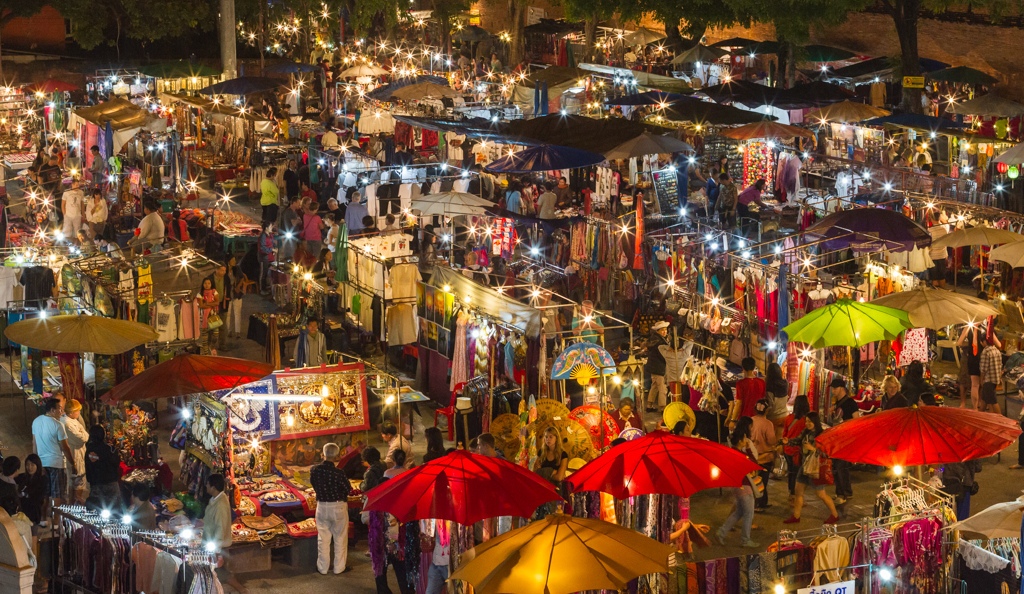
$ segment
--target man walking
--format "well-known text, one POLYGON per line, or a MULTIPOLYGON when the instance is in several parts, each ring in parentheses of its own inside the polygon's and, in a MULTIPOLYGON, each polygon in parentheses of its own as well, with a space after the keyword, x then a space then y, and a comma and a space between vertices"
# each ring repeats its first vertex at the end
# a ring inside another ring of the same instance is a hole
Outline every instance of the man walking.
POLYGON ((350 570, 347 564, 349 518, 348 513, 348 498, 351 488, 349 480, 343 471, 336 466, 342 453, 340 447, 334 443, 329 443, 323 446, 323 462, 313 467, 310 472, 310 482, 316 493, 317 505, 315 517, 318 535, 318 546, 317 569, 321 575, 327 575, 331 565, 331 548, 332 540, 334 545, 333 564, 335 574, 341 574, 350 570))
MULTIPOLYGON (((837 377, 830 385, 831 394, 834 400, 833 426, 837 426, 842 423, 861 415, 858 405, 849 395, 845 380, 837 377)), ((844 504, 853 494, 850 474, 851 466, 849 462, 839 459, 833 459, 833 472, 837 498, 834 502, 838 505, 844 504)))

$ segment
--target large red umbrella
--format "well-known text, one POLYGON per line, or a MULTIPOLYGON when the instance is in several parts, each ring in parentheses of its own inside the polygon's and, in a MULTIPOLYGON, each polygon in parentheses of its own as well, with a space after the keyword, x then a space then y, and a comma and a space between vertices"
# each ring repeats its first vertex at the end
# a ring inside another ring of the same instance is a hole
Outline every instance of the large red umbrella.
POLYGON ((30 85, 30 89, 34 92, 41 92, 47 94, 62 92, 72 92, 80 89, 80 86, 60 80, 51 78, 44 81, 30 85))
POLYGON ((173 397, 235 388, 270 375, 275 370, 272 365, 238 358, 184 354, 159 364, 144 371, 111 389, 103 398, 108 401, 129 401, 173 397))
POLYGON ((852 462, 891 467, 898 465, 911 466, 957 462, 993 456, 1014 442, 1022 432, 1016 422, 997 414, 954 408, 925 406, 889 410, 850 420, 823 432, 815 441, 828 456, 852 462))
POLYGON ((530 471, 504 460, 459 450, 403 473, 376 487, 367 493, 366 511, 384 511, 392 514, 401 522, 425 519, 444 519, 467 525, 488 518, 500 516, 530 517, 541 504, 560 499, 552 484, 530 471))
POLYGON ((665 431, 655 431, 643 437, 614 447, 582 467, 567 479, 575 491, 602 491, 620 499, 632 496, 651 494, 667 494, 688 497, 701 490, 722 487, 739 487, 747 474, 762 468, 739 451, 711 441, 674 435, 665 431))

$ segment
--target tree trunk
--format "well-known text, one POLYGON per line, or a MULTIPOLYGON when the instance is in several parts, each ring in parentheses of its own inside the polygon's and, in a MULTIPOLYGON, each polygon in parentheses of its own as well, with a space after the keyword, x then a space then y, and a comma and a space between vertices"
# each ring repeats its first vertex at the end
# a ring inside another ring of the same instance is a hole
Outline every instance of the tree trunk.
MULTIPOLYGON (((794 88, 796 81, 796 72, 795 45, 791 42, 786 42, 786 52, 788 56, 788 60, 784 74, 785 78, 785 88, 794 88)), ((779 76, 783 76, 781 72, 779 76)))
POLYGON ((226 80, 237 78, 236 22, 235 17, 235 0, 219 0, 220 13, 219 26, 219 41, 223 75, 226 80))
POLYGON ((510 55, 510 70, 524 61, 525 57, 525 45, 524 32, 527 7, 525 0, 511 0, 512 6, 512 25, 510 55))
POLYGON ((792 60, 792 45, 783 39, 779 39, 780 43, 782 47, 782 51, 777 54, 777 67, 774 78, 771 82, 773 87, 778 88, 785 88, 786 75, 789 68, 789 64, 792 60))
POLYGON ((596 15, 590 15, 585 21, 585 26, 584 57, 587 62, 595 62, 594 58, 596 53, 595 49, 597 21, 596 15))
MULTIPOLYGON (((3 74, 2 53, 2 41, 0 41, 0 81, 4 81, 7 79, 4 79, 3 74)), ((0 30, 2 30, 2 24, 0 24, 0 30)))
POLYGON ((258 38, 257 42, 259 46, 260 58, 260 75, 265 77, 265 52, 266 48, 265 21, 265 2, 259 2, 258 23, 258 38))
MULTIPOLYGON (((918 76, 921 72, 918 45, 918 22, 921 5, 921 0, 892 0, 890 10, 899 39, 901 51, 901 76, 918 76)), ((901 107, 906 111, 914 113, 921 113, 921 89, 904 89, 902 91, 902 100, 901 107)))
POLYGON ((666 39, 666 46, 670 48, 680 50, 686 48, 682 48, 682 38, 678 22, 673 24, 665 23, 666 39))

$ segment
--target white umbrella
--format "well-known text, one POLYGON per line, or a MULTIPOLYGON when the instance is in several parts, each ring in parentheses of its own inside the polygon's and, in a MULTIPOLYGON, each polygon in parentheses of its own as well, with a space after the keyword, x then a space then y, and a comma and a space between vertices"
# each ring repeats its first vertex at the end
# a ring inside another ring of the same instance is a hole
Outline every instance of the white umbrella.
POLYGON ((1019 241, 1002 245, 994 249, 990 253, 990 259, 1005 262, 1011 265, 1012 268, 1024 267, 1024 241, 1019 241))
POLYGON ((339 76, 343 78, 368 76, 370 77, 387 75, 389 71, 381 67, 370 64, 359 64, 342 71, 339 76))
POLYGON ((949 291, 927 288, 894 293, 871 301, 874 305, 889 307, 907 312, 912 323, 919 328, 939 329, 954 324, 984 319, 989 316, 999 315, 999 310, 988 302, 977 298, 949 291))
POLYGON ((990 538, 1019 538, 1021 534, 1022 511, 1024 511, 1024 502, 1019 499, 1014 501, 995 504, 977 513, 962 521, 953 524, 948 528, 980 534, 990 538))
POLYGON ((931 248, 952 248, 976 245, 991 246, 1000 245, 1024 240, 1024 235, 1002 229, 980 226, 963 229, 958 229, 943 236, 932 243, 931 248))
POLYGON ((998 156, 993 160, 997 163, 1005 163, 1009 165, 1019 165, 1024 164, 1024 143, 1019 143, 1009 149, 998 156))
POLYGON ((604 156, 608 159, 624 159, 653 154, 662 154, 693 151, 693 147, 684 141, 668 136, 664 136, 645 132, 605 152, 604 156))
POLYGON ((666 38, 666 34, 645 28, 640 28, 624 36, 624 42, 628 45, 646 45, 666 38))
POLYGON ((446 192, 437 194, 422 196, 412 202, 411 209, 420 211, 421 216, 438 216, 483 215, 487 207, 494 206, 494 203, 469 193, 459 192, 446 192))
POLYGON ((714 62, 729 53, 727 51, 698 44, 697 45, 676 56, 671 62, 673 64, 681 64, 701 62, 714 62))

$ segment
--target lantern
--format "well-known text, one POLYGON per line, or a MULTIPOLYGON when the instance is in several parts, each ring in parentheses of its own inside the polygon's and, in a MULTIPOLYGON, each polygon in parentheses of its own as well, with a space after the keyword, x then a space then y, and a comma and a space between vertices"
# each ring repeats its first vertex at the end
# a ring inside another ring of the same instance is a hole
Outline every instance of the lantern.
POLYGON ((996 164, 996 169, 998 173, 1004 175, 1007 173, 1008 169, 1008 163, 998 162, 996 164))
POLYGON ((1009 167, 1008 170, 1007 175, 1009 179, 1014 180, 1019 177, 1020 171, 1018 166, 1014 165, 1009 167))

